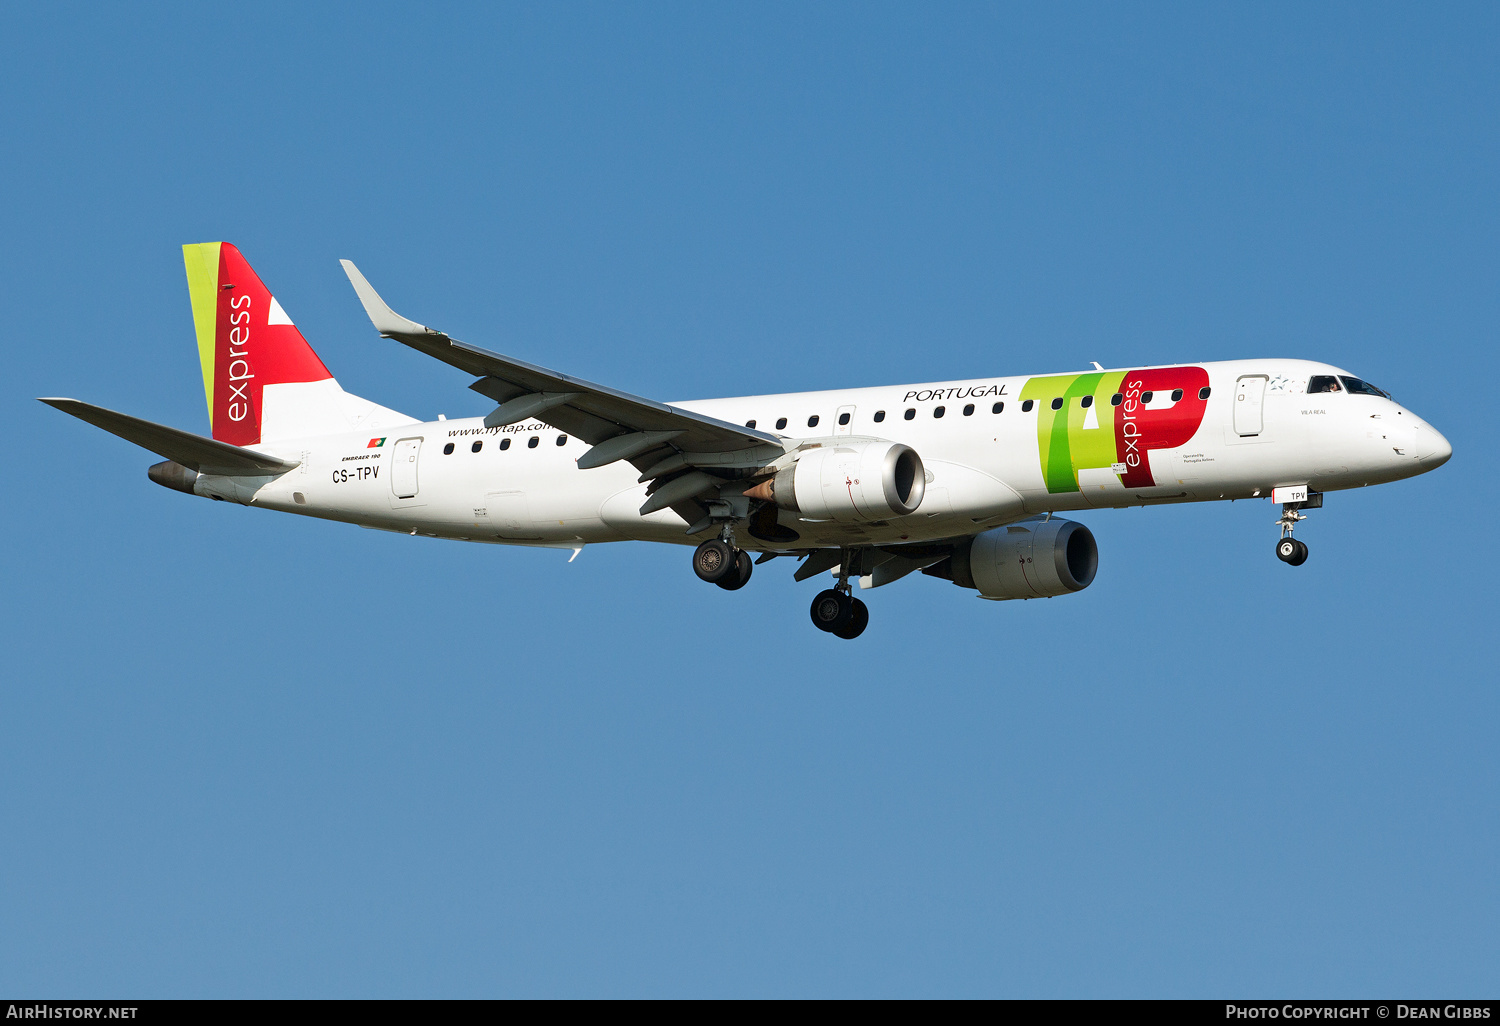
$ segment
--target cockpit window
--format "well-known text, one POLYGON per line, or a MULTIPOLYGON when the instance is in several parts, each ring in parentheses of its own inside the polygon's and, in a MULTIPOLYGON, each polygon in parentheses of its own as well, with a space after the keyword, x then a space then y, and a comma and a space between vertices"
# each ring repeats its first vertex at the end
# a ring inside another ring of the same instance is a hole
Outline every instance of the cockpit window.
POLYGON ((1347 376, 1340 376, 1340 379, 1350 394, 1360 394, 1388 398, 1390 396, 1382 390, 1358 378, 1347 376))
POLYGON ((1311 378, 1307 389, 1308 394, 1340 392, 1342 390, 1337 377, 1332 375, 1318 375, 1311 378))

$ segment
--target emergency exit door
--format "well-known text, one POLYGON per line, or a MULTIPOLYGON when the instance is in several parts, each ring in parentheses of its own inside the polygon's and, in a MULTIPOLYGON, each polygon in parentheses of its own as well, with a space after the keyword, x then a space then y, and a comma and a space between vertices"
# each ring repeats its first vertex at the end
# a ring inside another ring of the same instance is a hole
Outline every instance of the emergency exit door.
POLYGON ((850 435, 853 430, 852 422, 856 409, 855 405, 845 405, 836 410, 834 435, 850 435))

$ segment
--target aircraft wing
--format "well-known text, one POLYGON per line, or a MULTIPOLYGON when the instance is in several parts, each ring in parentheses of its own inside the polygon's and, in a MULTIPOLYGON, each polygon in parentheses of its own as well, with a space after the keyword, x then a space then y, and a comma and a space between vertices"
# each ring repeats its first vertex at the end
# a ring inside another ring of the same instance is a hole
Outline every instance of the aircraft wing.
POLYGON ((43 398, 39 401, 103 429, 197 472, 230 476, 248 476, 283 473, 300 465, 297 461, 289 461, 68 398, 43 398))
MULTIPOLYGON (((713 465, 732 465, 724 461, 743 451, 742 465, 755 464, 765 450, 773 459, 785 451, 775 435, 722 421, 537 366, 465 343, 394 313, 350 260, 340 261, 375 328, 382 334, 479 377, 470 387, 500 404, 484 421, 491 427, 537 418, 595 447, 577 462, 584 470, 622 459, 647 465, 646 455, 655 453, 658 462, 671 451, 717 457, 713 465)), ((691 457, 683 465, 701 465, 691 457)))
POLYGON ((651 482, 642 516, 668 507, 690 524, 690 535, 708 526, 711 503, 724 483, 747 469, 763 468, 787 451, 775 435, 681 409, 498 354, 457 340, 393 312, 350 260, 340 261, 374 327, 381 334, 479 377, 469 387, 499 404, 484 420, 492 428, 535 418, 593 446, 576 461, 583 471, 626 459, 641 472, 640 482, 651 482))

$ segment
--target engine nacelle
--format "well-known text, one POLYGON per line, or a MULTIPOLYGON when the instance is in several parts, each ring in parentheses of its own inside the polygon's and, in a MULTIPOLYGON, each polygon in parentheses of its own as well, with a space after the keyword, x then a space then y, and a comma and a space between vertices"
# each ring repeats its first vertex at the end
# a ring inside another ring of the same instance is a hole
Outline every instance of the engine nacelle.
POLYGON ((884 441, 852 441, 846 444, 826 445, 803 452, 799 459, 770 480, 745 492, 752 498, 769 500, 808 519, 844 522, 871 522, 915 513, 925 492, 926 477, 924 465, 916 451, 903 444, 884 441))
POLYGON ((1098 549, 1093 535, 1082 523, 1054 519, 1045 521, 1030 521, 992 529, 975 536, 968 545, 956 550, 951 560, 937 573, 964 587, 975 588, 983 598, 1001 600, 1057 596, 1083 590, 1094 580, 1098 565, 1098 549))

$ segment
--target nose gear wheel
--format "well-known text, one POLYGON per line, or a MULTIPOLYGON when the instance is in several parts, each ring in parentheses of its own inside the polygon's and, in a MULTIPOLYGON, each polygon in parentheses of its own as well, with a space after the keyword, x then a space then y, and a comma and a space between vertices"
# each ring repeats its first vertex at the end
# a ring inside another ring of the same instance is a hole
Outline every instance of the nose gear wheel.
POLYGON ((1277 558, 1293 566, 1299 566, 1307 560, 1309 553, 1308 547, 1301 541, 1288 536, 1278 541, 1276 548, 1277 558))

